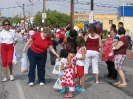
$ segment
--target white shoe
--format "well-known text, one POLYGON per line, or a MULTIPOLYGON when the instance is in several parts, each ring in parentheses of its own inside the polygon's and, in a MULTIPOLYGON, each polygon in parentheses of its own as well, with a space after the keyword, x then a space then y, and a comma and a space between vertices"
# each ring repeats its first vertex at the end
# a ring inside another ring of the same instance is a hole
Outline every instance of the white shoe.
POLYGON ((99 84, 101 82, 97 81, 96 84, 99 84))
POLYGON ((33 86, 34 84, 35 83, 31 82, 30 81, 29 86, 33 86))
POLYGON ((14 80, 14 76, 12 75, 10 75, 10 80, 13 81, 14 80))
POLYGON ((3 82, 7 82, 7 78, 5 78, 1 81, 3 82))
POLYGON ((42 82, 39 84, 42 86, 45 84, 42 82))

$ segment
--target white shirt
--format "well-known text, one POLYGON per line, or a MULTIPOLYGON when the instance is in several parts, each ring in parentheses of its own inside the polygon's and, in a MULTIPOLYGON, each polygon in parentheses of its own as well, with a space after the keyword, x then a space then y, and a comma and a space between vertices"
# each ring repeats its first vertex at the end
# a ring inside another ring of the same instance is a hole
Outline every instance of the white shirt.
POLYGON ((61 61, 60 62, 64 64, 65 66, 67 62, 67 59, 65 58, 61 58, 61 61))
MULTIPOLYGON (((65 64, 63 65, 65 66, 67 62, 67 58, 61 58, 60 65, 61 66, 61 63, 65 64)), ((61 75, 63 75, 63 71, 61 69, 60 74, 61 75)), ((61 67, 60 67, 60 68, 61 68, 61 67)))
POLYGON ((34 32, 36 31, 31 30, 29 32, 30 37, 31 36, 36 33, 34 32))
POLYGON ((13 30, 5 31, 7 30, 2 30, 0 33, 0 43, 12 44, 13 42, 17 40, 15 32, 11 31, 13 30))
MULTIPOLYGON (((81 66, 85 66, 85 60, 76 60, 76 65, 81 66)), ((82 57, 81 50, 82 47, 77 51, 76 58, 81 58, 82 57)), ((85 48, 84 46, 85 50, 87 49, 85 48)))

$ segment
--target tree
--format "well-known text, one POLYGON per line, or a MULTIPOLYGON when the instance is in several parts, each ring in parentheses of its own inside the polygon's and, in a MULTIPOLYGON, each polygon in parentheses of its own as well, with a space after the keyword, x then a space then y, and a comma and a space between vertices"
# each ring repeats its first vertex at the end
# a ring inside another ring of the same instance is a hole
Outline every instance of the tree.
POLYGON ((35 15, 34 23, 37 25, 41 25, 42 23, 42 13, 40 11, 36 13, 38 14, 35 15))
POLYGON ((13 17, 11 21, 12 25, 13 23, 16 24, 17 24, 21 22, 21 20, 19 16, 20 15, 17 15, 13 17))
MULTIPOLYGON (((60 26, 60 25, 65 26, 69 24, 70 20, 70 18, 67 14, 61 13, 55 10, 53 11, 48 9, 46 12, 47 14, 45 21, 45 25, 47 26, 51 26, 51 25, 55 27, 60 26)), ((42 23, 42 16, 41 12, 38 12, 35 16, 34 23, 38 25, 41 25, 42 23)))

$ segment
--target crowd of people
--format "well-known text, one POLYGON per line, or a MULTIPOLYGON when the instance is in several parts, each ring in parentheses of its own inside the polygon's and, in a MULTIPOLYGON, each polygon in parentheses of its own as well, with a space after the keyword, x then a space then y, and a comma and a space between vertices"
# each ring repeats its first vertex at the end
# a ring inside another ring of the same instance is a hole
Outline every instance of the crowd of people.
MULTIPOLYGON (((33 87, 35 80, 35 70, 37 66, 38 78, 38 80, 41 86, 45 84, 45 67, 47 59, 47 50, 49 47, 50 51, 50 55, 51 65, 55 65, 56 59, 57 57, 61 62, 60 66, 62 73, 63 71, 63 76, 61 84, 63 89, 58 92, 62 93, 66 93, 67 88, 69 88, 69 92, 63 96, 66 98, 70 98, 74 97, 73 93, 75 90, 79 92, 84 92, 86 91, 85 82, 85 77, 87 76, 90 65, 92 65, 92 72, 95 76, 95 83, 98 84, 100 83, 99 78, 99 61, 100 57, 99 56, 100 52, 99 49, 101 49, 101 53, 102 55, 101 59, 106 62, 108 71, 108 74, 103 76, 108 79, 115 80, 117 79, 117 75, 119 75, 119 81, 113 84, 118 87, 127 87, 127 82, 126 82, 124 73, 122 69, 123 64, 125 59, 126 59, 126 51, 128 47, 128 41, 126 35, 125 37, 126 32, 125 30, 122 22, 119 22, 118 27, 118 32, 115 24, 112 24, 110 28, 110 32, 108 33, 108 37, 104 43, 102 45, 102 28, 98 23, 97 25, 91 24, 87 27, 85 32, 83 29, 79 29, 79 31, 72 29, 68 26, 67 28, 61 27, 55 30, 53 28, 47 27, 44 28, 39 31, 36 31, 32 28, 30 28, 30 31, 23 31, 24 34, 22 35, 25 40, 26 38, 26 43, 23 49, 24 54, 25 53, 27 49, 28 47, 28 49, 27 53, 30 65, 29 66, 28 79, 29 77, 29 85, 33 87), (56 46, 59 45, 63 48, 60 51, 59 55, 58 56, 56 46)), ((3 21, 3 28, 4 28, 0 33, 1 53, 2 65, 4 72, 4 79, 1 81, 5 82, 8 80, 7 67, 8 65, 10 72, 10 80, 14 80, 12 69, 13 66, 12 63, 14 47, 17 41, 17 39, 14 32, 10 28, 10 23, 7 19, 3 21)))

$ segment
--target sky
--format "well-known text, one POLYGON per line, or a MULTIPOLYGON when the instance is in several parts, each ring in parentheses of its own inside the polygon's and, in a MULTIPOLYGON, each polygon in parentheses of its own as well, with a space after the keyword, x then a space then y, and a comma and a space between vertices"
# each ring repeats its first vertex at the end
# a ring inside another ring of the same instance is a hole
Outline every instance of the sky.
MULTIPOLYGON (((30 10, 30 6, 27 6, 28 5, 30 4, 29 0, 0 0, 0 8, 2 15, 3 16, 10 17, 14 17, 12 16, 23 14, 23 12, 22 8, 18 7, 18 4, 22 6, 24 3, 26 6, 25 7, 27 11, 26 12, 27 17, 29 15, 28 13, 30 10)), ((94 13, 98 13, 99 14, 104 13, 102 14, 112 13, 110 14, 115 13, 117 13, 117 9, 118 5, 123 5, 123 1, 124 1, 124 4, 127 4, 127 2, 131 2, 132 1, 133 3, 133 0, 98 0, 94 0, 94 13), (120 1, 120 3, 117 2, 120 1)), ((70 13, 70 0, 46 0, 46 9, 56 10, 63 13, 70 13)), ((90 1, 92 0, 75 0, 74 11, 77 12, 84 12, 89 13, 90 9, 90 1)), ((33 0, 34 4, 33 11, 33 15, 35 15, 38 11, 42 11, 43 7, 43 0, 33 0)))

